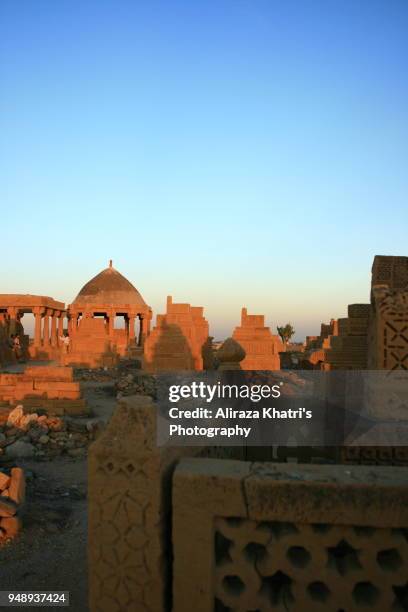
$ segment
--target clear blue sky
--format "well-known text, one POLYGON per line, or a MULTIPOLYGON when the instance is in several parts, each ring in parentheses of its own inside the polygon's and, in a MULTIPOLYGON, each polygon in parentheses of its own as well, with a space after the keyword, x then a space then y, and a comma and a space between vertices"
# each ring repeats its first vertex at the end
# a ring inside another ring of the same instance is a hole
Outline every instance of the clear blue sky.
POLYGON ((273 327, 291 320, 300 337, 317 331, 320 321, 344 315, 348 303, 368 300, 371 261, 375 254, 407 255, 408 205, 408 4, 407 0, 283 1, 172 1, 2 0, 0 7, 0 114, 1 292, 39 293, 70 302, 85 282, 114 259, 114 265, 136 285, 156 313, 164 311, 166 295, 204 307, 215 337, 232 333, 244 304, 251 313, 263 313, 273 327))

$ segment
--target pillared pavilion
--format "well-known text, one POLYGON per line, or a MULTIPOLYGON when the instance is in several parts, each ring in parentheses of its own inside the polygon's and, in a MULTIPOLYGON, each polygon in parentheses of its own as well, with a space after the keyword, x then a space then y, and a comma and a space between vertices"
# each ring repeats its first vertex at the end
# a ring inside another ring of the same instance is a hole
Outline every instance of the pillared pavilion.
POLYGON ((73 302, 67 307, 68 317, 68 330, 70 338, 70 352, 63 358, 66 364, 85 364, 90 366, 105 365, 111 365, 120 356, 137 356, 142 354, 144 342, 150 331, 150 325, 152 317, 152 311, 136 288, 119 272, 115 269, 110 261, 109 267, 103 270, 84 285, 73 302))
POLYGON ((136 288, 119 272, 115 269, 110 261, 109 266, 85 284, 71 304, 66 309, 65 304, 46 296, 22 294, 0 294, 0 363, 8 363, 13 357, 8 340, 13 333, 18 333, 21 339, 25 358, 59 360, 65 365, 74 365, 88 367, 111 366, 122 356, 142 357, 144 342, 150 331, 152 311, 136 288), (34 338, 30 340, 24 329, 22 320, 25 314, 33 314, 35 318, 34 338), (70 336, 69 351, 63 351, 63 336, 64 330, 70 336))

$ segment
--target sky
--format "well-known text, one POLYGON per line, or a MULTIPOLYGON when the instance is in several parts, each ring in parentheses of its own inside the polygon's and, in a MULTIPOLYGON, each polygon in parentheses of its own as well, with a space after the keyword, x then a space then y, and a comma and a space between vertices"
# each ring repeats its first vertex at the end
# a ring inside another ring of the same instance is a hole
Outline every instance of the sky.
POLYGON ((45 294, 70 304, 84 283, 108 265, 108 260, 136 286, 155 313, 164 313, 167 294, 175 301, 204 306, 212 336, 224 338, 239 324, 242 305, 252 314, 264 314, 272 330, 290 320, 296 330, 296 339, 319 332, 320 322, 347 315, 347 303, 368 302, 373 255, 407 255, 408 205, 408 3, 404 0, 281 0, 130 1, 122 0, 2 0, 0 7, 0 161, 1 293, 45 294))

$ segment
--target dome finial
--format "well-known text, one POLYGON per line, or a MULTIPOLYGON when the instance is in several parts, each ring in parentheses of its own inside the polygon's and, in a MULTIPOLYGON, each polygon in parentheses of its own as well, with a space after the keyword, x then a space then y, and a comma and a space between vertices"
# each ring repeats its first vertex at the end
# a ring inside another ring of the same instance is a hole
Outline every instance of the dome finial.
POLYGON ((113 263, 111 258, 109 261, 109 267, 112 268, 113 267, 113 263))

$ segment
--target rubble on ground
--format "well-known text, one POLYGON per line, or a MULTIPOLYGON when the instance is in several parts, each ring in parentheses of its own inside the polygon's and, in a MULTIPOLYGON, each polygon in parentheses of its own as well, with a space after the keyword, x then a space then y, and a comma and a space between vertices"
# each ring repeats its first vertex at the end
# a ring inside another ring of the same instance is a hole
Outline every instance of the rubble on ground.
POLYGON ((122 396, 138 395, 148 395, 155 399, 156 397, 156 380, 154 376, 144 374, 128 372, 125 370, 120 373, 119 379, 115 382, 116 395, 119 400, 122 396))
POLYGON ((0 459, 23 459, 34 458, 46 460, 62 455, 67 455, 74 458, 86 455, 88 445, 96 436, 102 425, 100 419, 84 419, 69 417, 48 416, 47 414, 33 413, 26 414, 22 405, 18 405, 7 414, 2 413, 0 421, 0 459))
POLYGON ((114 380, 118 377, 118 368, 109 368, 105 367, 103 368, 87 369, 79 368, 75 368, 74 373, 74 377, 76 381, 87 382, 110 382, 114 380))

